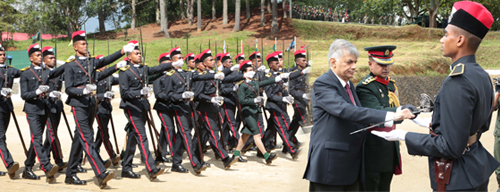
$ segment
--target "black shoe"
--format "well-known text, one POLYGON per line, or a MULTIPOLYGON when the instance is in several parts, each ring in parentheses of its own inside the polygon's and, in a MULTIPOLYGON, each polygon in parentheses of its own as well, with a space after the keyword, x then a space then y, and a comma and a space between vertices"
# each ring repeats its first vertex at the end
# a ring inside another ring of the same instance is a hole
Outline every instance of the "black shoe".
POLYGON ((45 172, 46 177, 46 181, 49 183, 53 182, 55 179, 54 175, 59 171, 59 169, 58 165, 53 165, 51 169, 46 171, 45 172))
POLYGON ((208 167, 207 163, 201 163, 197 165, 193 168, 195 173, 197 174, 195 175, 199 175, 202 171, 206 170, 209 166, 208 167))
POLYGON ((207 163, 203 161, 200 163, 203 164, 207 166, 207 167, 211 167, 211 164, 207 163))
POLYGON ((65 181, 66 184, 81 185, 86 185, 86 181, 82 180, 81 180, 75 175, 73 176, 66 176, 65 181))
POLYGON ((155 160, 155 161, 158 167, 159 162, 160 163, 171 163, 172 161, 172 159, 168 158, 165 156, 157 156, 155 160))
POLYGON ((57 164, 59 168, 58 171, 61 171, 68 166, 68 163, 66 162, 62 162, 58 164, 57 164))
POLYGON ((297 160, 298 157, 301 151, 300 149, 295 149, 295 153, 290 153, 292 157, 293 160, 297 160))
POLYGON ((236 163, 239 160, 233 156, 234 157, 228 157, 224 159, 223 159, 225 171, 226 170, 230 168, 232 164, 236 163))
POLYGON ((171 152, 169 151, 167 151, 165 155, 169 156, 170 154, 171 156, 171 152))
POLYGON ((121 157, 119 156, 114 156, 116 157, 112 159, 112 162, 113 166, 117 167, 121 159, 121 157))
POLYGON ((79 164, 76 169, 77 171, 77 173, 87 173, 87 170, 82 167, 81 164, 79 164))
POLYGON ((186 173, 189 171, 186 169, 181 165, 173 165, 171 169, 172 172, 186 173))
POLYGON ((273 160, 277 159, 278 155, 278 154, 271 153, 268 158, 269 159, 264 160, 266 161, 266 165, 270 165, 271 164, 273 160))
POLYGON ((110 167, 112 163, 111 160, 107 159, 109 160, 104 161, 103 163, 106 169, 110 167))
POLYGON ((0 176, 5 176, 7 174, 4 172, 0 171, 0 176))
POLYGON ((248 151, 254 146, 254 145, 253 141, 252 143, 249 143, 245 144, 245 145, 241 151, 242 156, 243 155, 248 151))
POLYGON ((132 164, 131 167, 133 168, 137 168, 138 166, 139 165, 132 164))
POLYGON ((241 156, 238 156, 238 162, 246 162, 248 161, 241 156))
POLYGON ((32 170, 32 167, 25 167, 24 172, 23 170, 22 178, 25 179, 38 180, 41 178, 35 174, 32 170))
POLYGON ((161 175, 164 171, 164 168, 157 168, 157 169, 150 172, 148 174, 150 181, 152 181, 156 179, 157 177, 157 176, 161 175))
POLYGON ((205 147, 203 149, 203 153, 205 153, 210 149, 210 145, 205 145, 205 147))
MULTIPOLYGON (((8 167, 7 168, 8 174, 10 179, 14 178, 17 170, 19 169, 19 163, 15 162, 8 167)), ((2 176, 6 174, 4 172, 1 173, 4 173, 2 176)))
POLYGON ((141 177, 140 175, 135 173, 132 171, 122 171, 121 176, 123 178, 128 178, 137 179, 141 177))
POLYGON ((256 156, 259 158, 264 158, 263 154, 259 151, 258 151, 256 156))
POLYGON ((114 177, 114 173, 113 171, 110 171, 103 173, 95 178, 97 178, 97 184, 100 188, 101 189, 102 189, 107 186, 107 182, 113 178, 114 177))
POLYGON ((277 146, 275 146, 275 149, 282 149, 284 147, 281 145, 277 146))

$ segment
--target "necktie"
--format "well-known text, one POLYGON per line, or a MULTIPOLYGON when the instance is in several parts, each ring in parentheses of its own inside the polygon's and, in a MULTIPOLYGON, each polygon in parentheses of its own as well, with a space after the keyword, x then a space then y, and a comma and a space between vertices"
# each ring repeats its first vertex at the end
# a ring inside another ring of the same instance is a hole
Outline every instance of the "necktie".
POLYGON ((349 85, 347 82, 345 87, 346 91, 348 94, 353 105, 357 105, 356 104, 353 97, 352 93, 349 87, 349 85))

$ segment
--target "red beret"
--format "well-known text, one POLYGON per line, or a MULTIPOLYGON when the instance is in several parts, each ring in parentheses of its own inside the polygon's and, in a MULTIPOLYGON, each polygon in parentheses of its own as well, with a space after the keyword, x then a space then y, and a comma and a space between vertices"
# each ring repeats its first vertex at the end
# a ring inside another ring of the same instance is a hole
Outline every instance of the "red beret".
POLYGON ((82 31, 77 31, 73 32, 72 37, 72 41, 74 42, 82 40, 85 40, 85 31, 81 30, 82 31))
POLYGON ((269 63, 273 61, 278 61, 279 59, 278 53, 274 52, 275 53, 268 54, 267 58, 266 56, 266 61, 269 63))
POLYGON ((29 46, 28 51, 28 56, 29 56, 33 53, 38 51, 42 51, 41 50, 37 42, 36 44, 33 44, 29 46))
POLYGON ((204 50, 201 54, 200 52, 199 57, 200 62, 203 62, 205 58, 206 59, 207 57, 211 57, 212 55, 210 49, 208 49, 204 50))
POLYGON ((251 60, 255 58, 261 58, 261 56, 260 52, 253 52, 249 57, 250 61, 251 60))
POLYGON ((185 57, 184 59, 186 60, 190 60, 195 58, 195 55, 192 53, 188 53, 185 57))
POLYGON ((236 61, 243 60, 245 59, 245 57, 244 53, 241 53, 236 56, 236 61))
POLYGON ((250 60, 247 60, 243 61, 240 65, 239 69, 241 70, 239 71, 245 71, 247 67, 253 67, 253 65, 251 61, 250 60))
POLYGON ((54 51, 52 47, 48 46, 44 47, 42 49, 42 56, 53 55, 54 55, 54 51))
POLYGON ((166 60, 171 60, 170 55, 170 53, 162 53, 159 57, 158 59, 159 63, 160 63, 166 60))
POLYGON ((305 58, 306 56, 306 51, 302 49, 297 50, 294 54, 295 58, 295 59, 300 58, 305 58))
POLYGON ((174 47, 176 48, 172 48, 169 53, 170 53, 171 57, 172 56, 179 54, 182 54, 180 47, 174 47))

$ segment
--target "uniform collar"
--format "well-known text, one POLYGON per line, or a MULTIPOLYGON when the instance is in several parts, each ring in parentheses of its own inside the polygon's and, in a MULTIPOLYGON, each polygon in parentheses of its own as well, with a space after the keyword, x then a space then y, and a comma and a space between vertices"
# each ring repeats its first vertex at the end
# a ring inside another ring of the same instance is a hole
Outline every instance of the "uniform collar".
POLYGON ((83 56, 78 56, 78 59, 81 60, 86 60, 88 58, 83 56))
POLYGON ((245 82, 249 83, 253 80, 250 79, 245 79, 245 82))
POLYGON ((475 55, 470 55, 462 57, 461 58, 457 60, 450 66, 450 70, 452 70, 457 64, 461 63, 465 64, 466 63, 476 63, 476 60, 475 55))
POLYGON ((139 64, 133 64, 134 67, 138 68, 142 65, 139 64))
POLYGON ((3 68, 7 66, 4 64, 0 64, 0 68, 3 68))

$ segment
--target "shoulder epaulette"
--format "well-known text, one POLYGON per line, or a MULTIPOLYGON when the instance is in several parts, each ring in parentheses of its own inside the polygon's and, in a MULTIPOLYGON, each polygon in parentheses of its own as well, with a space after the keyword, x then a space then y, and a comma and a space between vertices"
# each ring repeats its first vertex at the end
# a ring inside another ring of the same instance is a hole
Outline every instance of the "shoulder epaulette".
POLYGON ((69 63, 75 60, 75 58, 71 58, 73 59, 69 59, 64 62, 69 63))
POLYGON ((242 84, 245 80, 242 80, 236 83, 238 85, 242 84))
POLYGON ((11 65, 9 65, 7 66, 13 68, 13 66, 11 65))
POLYGON ((455 76, 462 75, 464 72, 465 65, 461 63, 458 64, 454 67, 449 75, 450 76, 455 76))
POLYGON ((172 76, 175 72, 175 70, 172 70, 168 72, 167 73, 168 76, 172 76))
POLYGON ((199 74, 201 75, 207 74, 207 71, 204 71, 199 74))
POLYGON ((268 73, 267 72, 266 77, 271 77, 272 75, 272 73, 268 73))
POLYGON ((101 72, 101 70, 96 70, 96 72, 101 72))
POLYGON ((125 67, 120 68, 120 70, 125 71, 129 69, 130 67, 130 65, 126 65, 125 67))
POLYGON ((20 71, 24 71, 30 69, 30 66, 20 69, 20 71))
POLYGON ((299 69, 296 69, 292 71, 292 73, 295 72, 299 71, 297 70, 299 69))
POLYGON ((146 66, 149 64, 147 63, 143 64, 146 66))
POLYGON ((394 79, 390 78, 389 79, 391 83, 392 81, 395 85, 396 81, 394 79))
POLYGON ((371 76, 369 77, 362 81, 364 82, 361 82, 365 85, 366 85, 376 80, 373 76, 371 76))

